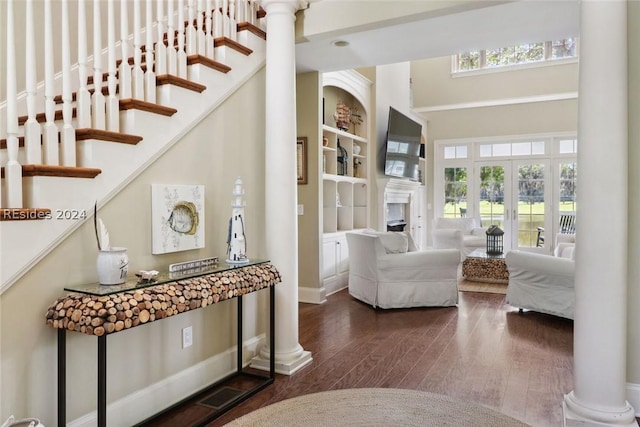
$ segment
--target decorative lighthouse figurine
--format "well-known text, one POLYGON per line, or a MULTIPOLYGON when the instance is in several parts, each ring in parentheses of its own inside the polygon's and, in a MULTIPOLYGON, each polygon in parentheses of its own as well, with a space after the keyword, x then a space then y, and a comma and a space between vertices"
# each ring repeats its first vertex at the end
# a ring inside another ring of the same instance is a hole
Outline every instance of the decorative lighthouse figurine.
POLYGON ((232 204, 232 215, 229 220, 229 224, 227 244, 227 253, 228 259, 225 261, 230 264, 241 264, 250 262, 246 255, 246 245, 244 225, 244 208, 245 204, 242 197, 244 193, 242 186, 242 180, 239 176, 235 182, 233 193, 235 198, 232 204))

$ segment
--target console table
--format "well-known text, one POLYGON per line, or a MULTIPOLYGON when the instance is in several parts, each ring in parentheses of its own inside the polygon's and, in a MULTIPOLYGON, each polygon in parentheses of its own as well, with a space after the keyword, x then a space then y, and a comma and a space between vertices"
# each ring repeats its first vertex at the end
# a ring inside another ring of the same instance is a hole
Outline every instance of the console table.
POLYGON ((196 395, 215 388, 238 376, 247 376, 258 380, 258 384, 240 395, 201 421, 202 426, 270 384, 275 380, 274 338, 275 334, 275 285, 281 281, 279 271, 267 260, 258 260, 240 265, 230 265, 223 263, 216 266, 183 272, 160 274, 153 283, 139 283, 135 277, 120 285, 105 286, 97 284, 63 288, 70 293, 59 298, 50 305, 46 314, 46 321, 48 325, 58 330, 57 368, 58 372, 58 426, 66 426, 66 332, 75 332, 98 337, 97 363, 98 387, 97 394, 97 415, 98 427, 106 427, 107 346, 107 336, 131 328, 140 326, 188 311, 199 309, 230 299, 237 300, 237 368, 233 373, 167 409, 163 413, 196 395), (242 340, 242 295, 266 288, 270 289, 269 302, 270 369, 268 376, 243 371, 242 340))

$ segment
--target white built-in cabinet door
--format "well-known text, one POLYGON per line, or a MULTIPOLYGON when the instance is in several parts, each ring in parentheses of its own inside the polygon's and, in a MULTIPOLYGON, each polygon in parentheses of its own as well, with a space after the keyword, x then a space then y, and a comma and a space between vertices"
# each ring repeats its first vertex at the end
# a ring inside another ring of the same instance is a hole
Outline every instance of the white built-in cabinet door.
POLYGON ((323 239, 323 244, 322 280, 326 293, 330 294, 347 286, 348 282, 349 261, 348 248, 345 233, 325 235, 323 239))

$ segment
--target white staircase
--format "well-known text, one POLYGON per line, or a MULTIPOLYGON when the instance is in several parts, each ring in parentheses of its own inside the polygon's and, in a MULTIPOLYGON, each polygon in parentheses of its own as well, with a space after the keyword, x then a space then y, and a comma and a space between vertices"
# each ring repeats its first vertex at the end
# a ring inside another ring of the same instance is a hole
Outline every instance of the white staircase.
MULTIPOLYGON (((72 121, 75 137, 75 165, 27 164, 25 127, 20 119, 17 135, 9 124, 14 118, 11 111, 21 113, 18 103, 29 96, 24 93, 0 105, 0 113, 7 116, 7 136, 0 149, 0 164, 3 168, 2 199, 0 206, 0 294, 6 290, 51 250, 84 222, 92 217, 94 203, 101 207, 165 152, 265 65, 265 35, 252 0, 233 2, 234 13, 219 14, 218 20, 227 25, 215 38, 215 9, 211 15, 200 9, 195 16, 203 16, 203 22, 193 26, 192 42, 200 40, 202 50, 190 48, 185 44, 185 52, 196 52, 186 56, 186 76, 181 77, 165 72, 155 77, 154 101, 118 97, 119 131, 79 127, 79 118, 74 116, 72 121), (16 183, 4 178, 4 169, 12 161, 19 163, 22 174, 20 182, 21 206, 12 205, 10 197, 16 183), (239 7, 248 20, 239 23, 230 17, 239 15, 239 7), (211 39, 211 46, 208 50, 202 39, 211 39)), ((165 8, 156 7, 159 15, 153 26, 166 24, 168 18, 160 16, 160 10, 182 5, 184 1, 166 0, 165 8)), ((64 131, 63 114, 57 113, 54 122, 61 135, 64 131)), ((167 67, 166 71, 179 69, 179 65, 158 64, 152 68, 167 67)), ((194 0, 189 0, 186 15, 193 14, 194 0)), ((99 55, 113 59, 112 52, 105 48, 99 55)), ((72 98, 75 115, 79 108, 75 96, 65 98, 72 98)), ((167 58, 180 57, 179 48, 176 55, 167 54, 167 58)), ((65 76, 57 75, 57 84, 65 76)))

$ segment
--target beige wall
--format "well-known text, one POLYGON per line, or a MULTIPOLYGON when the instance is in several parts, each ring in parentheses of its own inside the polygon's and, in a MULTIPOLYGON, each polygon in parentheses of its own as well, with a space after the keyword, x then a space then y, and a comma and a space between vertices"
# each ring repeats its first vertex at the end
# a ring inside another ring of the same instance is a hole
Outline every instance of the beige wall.
MULTIPOLYGON (((636 213, 640 210, 640 196, 637 190, 640 179, 640 130, 640 70, 640 2, 630 1, 628 5, 628 69, 629 97, 628 101, 629 109, 628 113, 629 121, 629 198, 628 202, 629 212, 628 258, 629 273, 628 282, 628 323, 627 381, 637 386, 640 382, 640 314, 638 307, 640 300, 640 265, 637 261, 640 256, 640 219, 636 213)), ((632 401, 638 414, 640 407, 635 406, 636 402, 632 401)))
POLYGON ((454 78, 451 73, 451 56, 411 62, 411 75, 413 79, 413 92, 414 108, 418 109, 428 107, 484 101, 548 95, 561 93, 578 92, 578 63, 574 62, 557 65, 526 68, 472 75, 456 74, 454 78))
MULTIPOLYGON (((172 262, 209 256, 225 257, 228 218, 231 214, 232 191, 235 178, 242 175, 245 190, 248 251, 249 257, 266 258, 264 224, 264 112, 265 74, 262 70, 98 212, 108 227, 112 243, 129 249, 130 273, 142 269, 165 269, 172 262), (206 249, 162 255, 151 255, 150 186, 154 183, 177 184, 205 184, 206 249)), ((92 223, 85 223, 0 297, 1 395, 0 419, 5 419, 11 414, 37 416, 48 426, 55 426, 56 402, 56 332, 45 325, 44 316, 49 304, 64 293, 62 287, 96 281, 95 264, 97 252, 92 223)), ((108 339, 108 401, 112 402, 232 348, 235 338, 235 303, 225 302, 213 307, 184 314, 113 335, 108 339), (193 325, 194 346, 181 350, 181 328, 193 325)), ((96 394, 96 340, 84 335, 70 333, 68 343, 68 421, 95 410, 96 394)), ((247 339, 266 331, 266 294, 247 298, 244 332, 247 339)), ((148 415, 162 408, 139 408, 141 413, 148 415)))
POLYGON ((322 89, 321 74, 316 72, 309 72, 296 75, 297 129, 297 136, 307 136, 307 169, 308 183, 304 185, 298 185, 298 204, 303 205, 304 214, 298 217, 298 257, 299 261, 298 272, 298 283, 300 287, 315 288, 321 288, 320 277, 320 236, 322 232, 320 181, 321 172, 319 143, 321 132, 318 125, 321 121, 321 93, 322 89))

